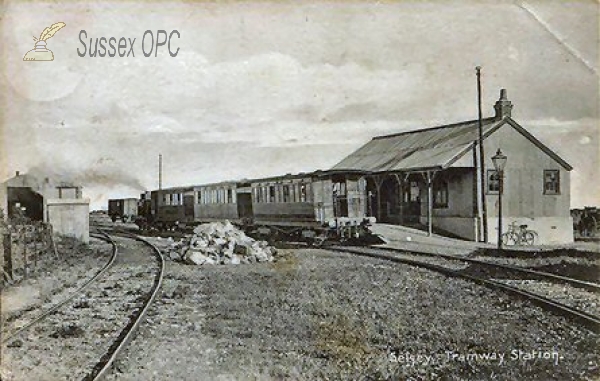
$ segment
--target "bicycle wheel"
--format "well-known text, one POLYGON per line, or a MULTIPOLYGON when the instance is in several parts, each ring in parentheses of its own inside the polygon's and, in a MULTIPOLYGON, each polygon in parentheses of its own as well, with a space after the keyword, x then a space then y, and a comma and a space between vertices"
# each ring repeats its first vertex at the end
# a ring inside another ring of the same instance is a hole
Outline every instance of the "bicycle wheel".
POLYGON ((505 246, 512 246, 516 244, 516 238, 513 233, 509 232, 502 234, 502 244, 505 246))
POLYGON ((535 237, 536 237, 534 233, 530 231, 527 231, 523 234, 521 242, 526 245, 533 245, 535 242, 535 237))

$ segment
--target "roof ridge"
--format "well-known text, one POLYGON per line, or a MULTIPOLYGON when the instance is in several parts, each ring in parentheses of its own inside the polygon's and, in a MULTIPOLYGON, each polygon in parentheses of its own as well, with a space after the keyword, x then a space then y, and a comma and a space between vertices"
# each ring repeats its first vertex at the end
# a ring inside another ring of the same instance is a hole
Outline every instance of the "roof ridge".
MULTIPOLYGON (((410 134, 439 129, 446 128, 454 127, 465 124, 469 124, 474 123, 478 121, 478 119, 473 120, 465 121, 450 124, 424 128, 415 130, 407 131, 385 135, 376 136, 371 139, 373 140, 387 138, 410 134)), ((482 123, 492 122, 497 119, 494 117, 482 118, 482 123)))

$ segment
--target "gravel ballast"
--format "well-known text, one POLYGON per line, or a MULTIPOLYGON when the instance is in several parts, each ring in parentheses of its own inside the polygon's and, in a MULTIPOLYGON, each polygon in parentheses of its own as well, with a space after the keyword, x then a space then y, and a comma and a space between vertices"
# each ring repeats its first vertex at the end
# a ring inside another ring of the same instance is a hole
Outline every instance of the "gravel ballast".
POLYGON ((563 319, 524 302, 513 300, 506 295, 459 279, 450 279, 438 274, 404 265, 317 250, 295 250, 283 249, 275 263, 240 266, 200 267, 168 262, 162 296, 151 312, 147 322, 117 365, 117 371, 108 379, 129 380, 199 379, 270 380, 337 380, 456 379, 541 380, 598 379, 598 336, 563 319))

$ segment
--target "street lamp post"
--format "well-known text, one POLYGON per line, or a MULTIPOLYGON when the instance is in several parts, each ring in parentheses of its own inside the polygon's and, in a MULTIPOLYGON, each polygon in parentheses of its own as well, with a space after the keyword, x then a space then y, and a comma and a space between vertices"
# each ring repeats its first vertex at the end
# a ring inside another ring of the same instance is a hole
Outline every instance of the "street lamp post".
POLYGON ((507 156, 503 155, 500 149, 498 149, 496 155, 493 156, 492 159, 494 167, 498 176, 499 184, 499 194, 498 217, 498 240, 497 242, 498 250, 502 250, 502 201, 504 170, 505 165, 507 160, 507 156))

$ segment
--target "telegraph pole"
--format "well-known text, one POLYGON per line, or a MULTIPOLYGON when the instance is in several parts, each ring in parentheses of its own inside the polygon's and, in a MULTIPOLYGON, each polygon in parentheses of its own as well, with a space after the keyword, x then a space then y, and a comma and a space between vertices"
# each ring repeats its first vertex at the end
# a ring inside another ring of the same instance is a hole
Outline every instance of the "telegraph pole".
POLYGON ((159 182, 159 190, 162 190, 162 154, 159 154, 159 166, 158 170, 159 182))
POLYGON ((487 242, 488 238, 487 209, 485 194, 485 169, 483 139, 482 114, 482 105, 481 82, 481 66, 476 66, 477 85, 478 107, 478 132, 479 136, 478 140, 479 148, 479 161, 478 165, 480 174, 481 213, 483 234, 483 242, 487 242))

